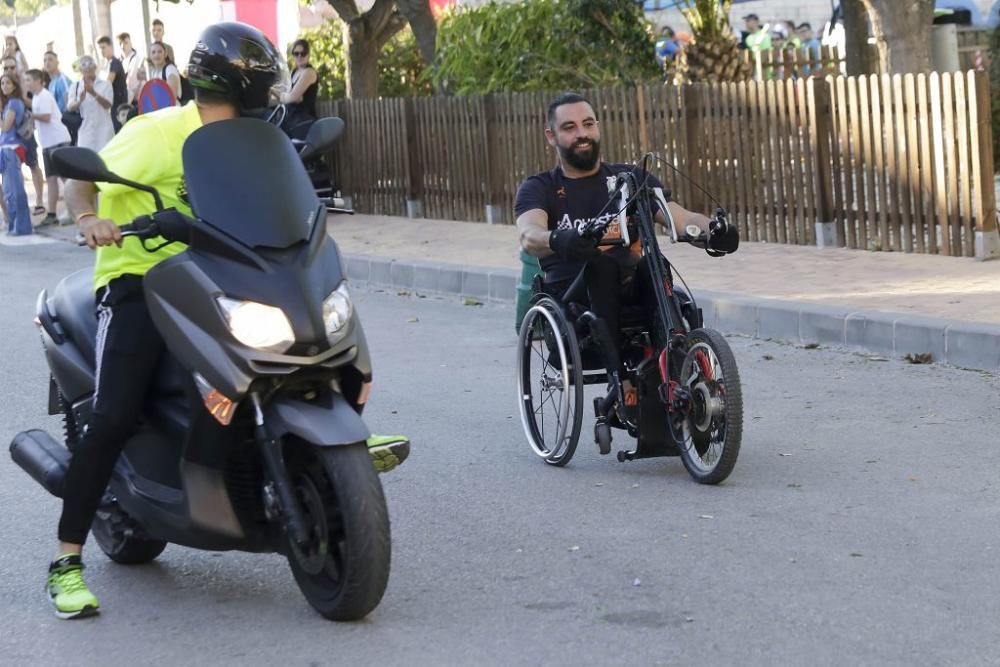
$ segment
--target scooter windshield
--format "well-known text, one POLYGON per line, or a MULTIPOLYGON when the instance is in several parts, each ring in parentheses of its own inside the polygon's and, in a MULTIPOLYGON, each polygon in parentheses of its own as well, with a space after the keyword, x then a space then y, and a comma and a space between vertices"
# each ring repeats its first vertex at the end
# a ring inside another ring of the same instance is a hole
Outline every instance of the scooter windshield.
POLYGON ((264 121, 247 117, 209 123, 190 135, 183 147, 184 175, 188 200, 195 216, 207 224, 251 247, 286 248, 308 239, 320 210, 318 199, 303 165, 287 136, 279 129, 264 121))

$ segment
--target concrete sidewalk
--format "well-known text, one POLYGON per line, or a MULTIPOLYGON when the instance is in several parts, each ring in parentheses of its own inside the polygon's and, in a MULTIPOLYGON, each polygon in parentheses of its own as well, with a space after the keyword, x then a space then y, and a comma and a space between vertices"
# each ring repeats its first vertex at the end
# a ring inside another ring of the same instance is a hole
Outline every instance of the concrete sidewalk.
MULTIPOLYGON (((663 238, 662 248, 676 270, 688 283, 705 314, 706 324, 728 332, 805 344, 833 345, 884 356, 930 353, 935 361, 967 368, 1000 371, 1000 261, 989 262, 925 255, 822 249, 813 247, 744 243, 737 254, 716 260, 685 244, 671 245, 663 238)), ((500 302, 514 302, 520 270, 517 233, 512 226, 366 215, 330 215, 328 226, 346 259, 351 281, 418 292, 458 295, 500 302)), ((41 228, 40 233, 70 241, 74 233, 72 226, 41 228)))

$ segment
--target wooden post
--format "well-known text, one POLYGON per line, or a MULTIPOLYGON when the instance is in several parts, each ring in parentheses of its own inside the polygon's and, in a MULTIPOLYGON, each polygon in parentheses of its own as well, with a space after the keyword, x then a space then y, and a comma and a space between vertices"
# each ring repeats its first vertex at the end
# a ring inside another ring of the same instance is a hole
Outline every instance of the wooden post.
POLYGON ((1000 238, 998 234, 996 200, 993 174, 994 170, 992 147, 991 107, 990 84, 987 71, 969 71, 968 89, 970 110, 975 110, 976 117, 969 127, 976 134, 972 137, 973 163, 973 184, 976 189, 977 213, 975 228, 975 257, 979 260, 1000 258, 1000 238))
POLYGON ((483 97, 483 119, 485 127, 485 137, 483 162, 486 169, 486 182, 487 196, 485 209, 486 221, 491 224, 501 224, 505 222, 504 199, 504 172, 505 166, 499 156, 500 146, 500 135, 496 96, 492 94, 483 97))
POLYGON ((831 143, 833 139, 833 116, 831 100, 831 80, 817 78, 812 80, 815 118, 810 136, 814 161, 814 177, 817 219, 815 223, 817 247, 839 247, 843 245, 843 240, 839 238, 834 213, 832 158, 831 143))
POLYGON ((644 85, 640 84, 636 86, 637 109, 639 125, 639 146, 642 153, 649 151, 651 146, 646 109, 646 91, 644 85))
POLYGON ((416 125, 416 117, 413 98, 409 97, 404 100, 403 119, 403 128, 406 147, 406 181, 407 185, 406 202, 406 214, 408 218, 419 218, 424 217, 423 201, 423 170, 421 165, 419 135, 416 125))
MULTIPOLYGON (((688 177, 695 183, 702 185, 703 178, 699 157, 702 151, 702 135, 703 131, 702 108, 702 88, 700 84, 687 84, 683 90, 684 120, 685 148, 684 164, 688 177)), ((703 211, 707 207, 704 195, 698 188, 691 188, 690 195, 690 201, 684 203, 685 208, 694 211, 703 211)))

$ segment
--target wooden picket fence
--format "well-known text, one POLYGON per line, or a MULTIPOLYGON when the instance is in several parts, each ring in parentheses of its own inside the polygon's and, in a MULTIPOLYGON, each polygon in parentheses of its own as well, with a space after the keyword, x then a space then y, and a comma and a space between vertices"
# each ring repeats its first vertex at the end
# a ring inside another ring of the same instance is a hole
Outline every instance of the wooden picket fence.
MULTIPOLYGON (((834 226, 838 244, 850 248, 973 256, 976 232, 996 233, 989 81, 984 71, 963 73, 804 78, 713 85, 651 86, 586 91, 601 122, 603 156, 610 161, 634 162, 650 151, 663 160, 655 169, 684 207, 709 212, 714 207, 701 191, 665 165, 672 164, 719 199, 739 223, 744 239, 777 243, 816 244, 818 222, 834 226)), ((473 97, 441 97, 325 102, 323 112, 344 117, 348 129, 333 158, 338 182, 360 212, 396 215, 418 212, 426 217, 511 223, 517 186, 528 176, 554 166, 554 155, 544 136, 545 110, 553 93, 524 93, 473 97)))

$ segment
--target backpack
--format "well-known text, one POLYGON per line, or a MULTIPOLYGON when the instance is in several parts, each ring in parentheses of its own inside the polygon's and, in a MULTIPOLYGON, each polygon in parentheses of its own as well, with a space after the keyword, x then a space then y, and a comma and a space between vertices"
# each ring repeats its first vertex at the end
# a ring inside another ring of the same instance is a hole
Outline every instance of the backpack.
POLYGON ((35 126, 32 114, 30 109, 25 108, 21 122, 16 128, 17 134, 23 141, 29 141, 34 137, 35 126))
POLYGON ((182 105, 194 99, 194 92, 193 87, 185 73, 180 73, 181 90, 179 101, 182 105))

